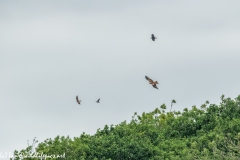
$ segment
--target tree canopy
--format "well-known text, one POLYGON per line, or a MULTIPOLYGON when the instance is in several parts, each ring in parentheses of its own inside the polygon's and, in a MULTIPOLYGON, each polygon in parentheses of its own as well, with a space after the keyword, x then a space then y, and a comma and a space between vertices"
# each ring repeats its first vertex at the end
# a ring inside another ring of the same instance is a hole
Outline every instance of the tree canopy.
MULTIPOLYGON (((221 101, 219 105, 211 104, 207 101, 198 108, 192 105, 192 109, 185 108, 182 112, 178 111, 173 111, 167 112, 165 103, 148 114, 144 112, 139 115, 135 112, 130 122, 123 121, 122 123, 115 125, 105 125, 103 129, 98 129, 94 135, 83 133, 78 137, 70 138, 71 137, 58 136, 52 139, 47 139, 43 142, 40 142, 36 148, 36 152, 48 155, 65 155, 65 159, 72 160, 164 160, 189 160, 198 159, 205 160, 222 159, 231 160, 239 159, 240 155, 240 94, 237 98, 233 99, 221 96, 221 101)), ((31 146, 19 151, 15 151, 15 155, 28 154, 31 150, 31 146)), ((171 106, 177 102, 173 99, 171 106)), ((64 159, 60 157, 51 159, 64 159)), ((24 158, 27 159, 38 159, 36 158, 24 158)), ((14 158, 19 160, 19 157, 14 158)))

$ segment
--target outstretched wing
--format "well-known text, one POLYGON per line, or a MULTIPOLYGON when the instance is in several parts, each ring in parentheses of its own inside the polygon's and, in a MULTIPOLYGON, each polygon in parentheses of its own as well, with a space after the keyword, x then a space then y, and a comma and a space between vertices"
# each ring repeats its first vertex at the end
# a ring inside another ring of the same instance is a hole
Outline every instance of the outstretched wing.
POLYGON ((155 87, 154 88, 158 89, 157 85, 155 84, 151 86, 155 87))
POLYGON ((146 76, 145 77, 151 84, 153 81, 153 80, 146 76))

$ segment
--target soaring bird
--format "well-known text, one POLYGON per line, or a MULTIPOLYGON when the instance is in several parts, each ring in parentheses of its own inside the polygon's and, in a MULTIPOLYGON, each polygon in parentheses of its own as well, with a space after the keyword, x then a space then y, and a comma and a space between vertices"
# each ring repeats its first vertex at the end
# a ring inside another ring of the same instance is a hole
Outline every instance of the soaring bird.
POLYGON ((151 37, 152 41, 156 41, 154 40, 158 38, 153 35, 155 34, 152 34, 151 37))
POLYGON ((154 82, 153 80, 146 76, 144 77, 149 81, 149 85, 150 83, 154 88, 158 89, 157 84, 159 83, 156 81, 154 82))
POLYGON ((100 98, 95 102, 100 103, 100 98))
POLYGON ((78 96, 76 96, 76 100, 79 105, 80 105, 81 101, 81 100, 78 99, 78 96))

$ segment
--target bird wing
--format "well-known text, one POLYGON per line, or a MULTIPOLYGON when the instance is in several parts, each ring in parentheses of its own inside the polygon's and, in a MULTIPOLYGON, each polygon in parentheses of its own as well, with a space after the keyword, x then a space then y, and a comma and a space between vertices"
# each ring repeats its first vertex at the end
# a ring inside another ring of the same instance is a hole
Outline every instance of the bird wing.
POLYGON ((153 81, 153 80, 146 76, 145 77, 151 84, 153 81))
POLYGON ((157 85, 155 84, 151 86, 155 87, 154 88, 158 89, 157 85))

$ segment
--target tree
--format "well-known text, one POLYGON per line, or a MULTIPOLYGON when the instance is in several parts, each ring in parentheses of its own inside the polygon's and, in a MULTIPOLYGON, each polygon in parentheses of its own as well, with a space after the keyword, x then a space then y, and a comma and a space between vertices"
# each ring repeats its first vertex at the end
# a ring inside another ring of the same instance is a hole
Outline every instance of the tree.
POLYGON ((173 99, 171 103, 171 107, 170 112, 171 112, 172 107, 174 103, 175 103, 177 102, 173 99))
MULTIPOLYGON (((146 160, 169 159, 177 160, 184 159, 188 160, 195 159, 223 159, 230 160, 239 159, 240 155, 240 95, 234 99, 221 97, 222 101, 219 105, 211 104, 207 101, 202 105, 200 109, 194 106, 190 109, 186 108, 181 112, 179 111, 175 112, 165 112, 166 108, 165 104, 160 105, 161 110, 157 108, 151 112, 146 113, 144 112, 140 115, 135 112, 130 122, 123 121, 122 123, 115 125, 105 125, 102 129, 98 129, 94 135, 89 135, 83 132, 79 137, 69 138, 71 137, 58 136, 53 139, 50 138, 38 144, 35 151, 41 153, 48 155, 65 155, 65 159, 78 160, 128 160, 126 159, 137 160, 141 159, 146 160)), ((23 154, 28 154, 32 147, 28 147, 20 151, 15 151, 14 155, 23 154)), ((172 109, 172 104, 177 102, 172 99, 171 108, 172 109)), ((64 159, 59 157, 54 159, 64 159)), ((25 158, 30 159, 38 159, 36 158, 25 158)))

